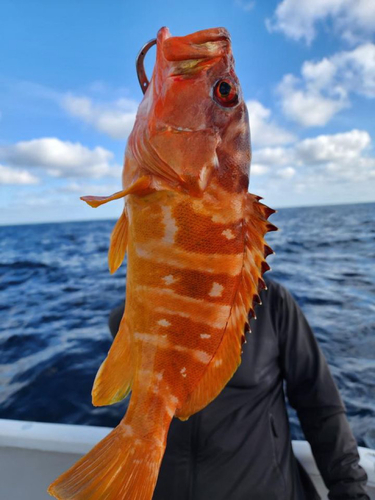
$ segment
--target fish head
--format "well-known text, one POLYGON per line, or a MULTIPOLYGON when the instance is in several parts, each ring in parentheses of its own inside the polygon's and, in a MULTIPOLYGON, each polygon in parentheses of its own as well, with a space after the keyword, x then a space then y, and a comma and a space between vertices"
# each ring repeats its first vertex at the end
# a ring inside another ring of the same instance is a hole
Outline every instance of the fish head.
POLYGON ((168 28, 161 28, 157 36, 156 61, 151 80, 139 109, 133 131, 129 139, 129 143, 134 156, 142 167, 169 182, 195 195, 201 194, 214 179, 229 192, 247 190, 251 152, 248 116, 239 81, 235 72, 230 36, 226 29, 218 28, 203 30, 184 37, 172 37, 168 28))

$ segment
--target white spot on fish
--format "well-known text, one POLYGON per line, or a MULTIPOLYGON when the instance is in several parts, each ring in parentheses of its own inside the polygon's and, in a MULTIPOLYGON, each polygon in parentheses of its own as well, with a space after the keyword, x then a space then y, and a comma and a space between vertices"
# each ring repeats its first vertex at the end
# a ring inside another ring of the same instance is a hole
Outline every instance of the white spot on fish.
POLYGON ((208 363, 211 359, 211 355, 204 351, 196 350, 194 352, 194 356, 197 360, 202 362, 203 363, 208 363))
POLYGON ((131 425, 125 424, 126 425, 122 425, 121 428, 122 431, 125 436, 132 436, 134 433, 133 429, 131 425))
POLYGON ((235 238, 235 236, 231 230, 229 229, 225 230, 221 233, 221 234, 227 238, 229 240, 231 240, 235 238))
POLYGON ((223 362, 222 359, 218 359, 214 361, 213 365, 214 367, 218 367, 222 365, 223 362))
POLYGON ((191 269, 193 265, 196 270, 213 273, 221 272, 222 269, 226 269, 226 273, 232 276, 237 276, 241 271, 243 264, 243 250, 237 254, 224 255, 222 254, 211 254, 208 268, 207 257, 197 252, 187 252, 161 240, 157 241, 151 240, 145 243, 139 243, 135 245, 136 254, 140 257, 150 260, 153 264, 158 263, 166 264, 181 269, 191 269), (168 258, 165 257, 167 251, 168 258))
POLYGON ((146 342, 155 346, 162 349, 172 349, 178 352, 184 352, 189 353, 192 357, 201 362, 205 364, 209 363, 213 355, 201 350, 191 349, 185 346, 173 344, 168 340, 167 335, 154 334, 134 332, 134 336, 135 340, 140 341, 146 342))
POLYGON ((175 413, 175 409, 172 407, 167 406, 166 409, 167 414, 171 417, 173 417, 175 413))
POLYGON ((190 318, 191 315, 180 311, 176 312, 163 307, 157 307, 156 309, 155 307, 155 312, 161 313, 165 313, 171 315, 176 315, 178 316, 190 318))
POLYGON ((179 399, 175 396, 174 395, 170 395, 169 398, 170 401, 173 406, 177 407, 178 403, 179 403, 179 399))
POLYGON ((135 332, 134 335, 135 340, 150 343, 157 346, 161 348, 168 348, 170 347, 170 343, 167 338, 167 335, 161 335, 153 333, 152 334, 148 333, 145 333, 135 332))
POLYGON ((200 334, 200 338, 205 339, 207 339, 211 337, 211 335, 209 334, 200 334))
POLYGON ((150 259, 151 258, 152 260, 152 252, 148 251, 150 250, 141 245, 137 244, 135 244, 135 250, 138 256, 141 257, 150 259))
POLYGON ((165 284, 170 285, 175 282, 175 277, 174 279, 173 275, 170 275, 166 276, 162 278, 165 283, 165 284))
POLYGON ((164 236, 162 239, 163 242, 168 243, 174 243, 175 233, 176 235, 177 229, 178 229, 176 225, 175 220, 172 215, 171 207, 167 206, 163 206, 162 208, 163 214, 163 222, 165 226, 165 231, 164 236))
POLYGON ((205 190, 208 184, 209 179, 211 171, 211 169, 207 166, 205 166, 200 170, 198 183, 200 188, 202 191, 205 190))
MULTIPOLYGON (((169 300, 173 299, 179 308, 179 312, 171 311, 169 313, 173 315, 179 315, 193 318, 197 321, 204 321, 208 326, 212 326, 216 328, 224 328, 230 314, 231 308, 229 305, 222 305, 219 307, 215 304, 201 299, 197 299, 177 294, 167 289, 159 289, 157 293, 157 301, 163 303, 168 304, 169 300), (180 310, 184 308, 184 314, 180 310), (198 306, 198 312, 195 307, 195 306, 198 306), (192 310, 194 307, 194 313, 192 310)), ((158 312, 164 311, 168 313, 168 310, 162 305, 154 309, 158 312)), ((146 287, 142 287, 142 292, 146 287)), ((151 289, 153 294, 155 289, 151 289)), ((135 286, 136 291, 139 288, 135 286)))
POLYGON ((160 326, 167 327, 171 326, 171 323, 165 319, 162 319, 158 321, 158 323, 160 326))
POLYGON ((224 289, 224 287, 218 283, 214 282, 212 286, 212 288, 209 294, 209 296, 214 297, 219 297, 221 296, 224 289))
POLYGON ((187 376, 186 371, 186 367, 183 367, 180 371, 181 375, 184 377, 186 377, 187 376))
POLYGON ((226 211, 221 210, 216 212, 211 216, 211 220, 216 223, 221 223, 225 224, 234 223, 241 223, 243 210, 243 198, 234 196, 231 197, 231 206, 230 210, 226 211), (241 214, 240 219, 237 215, 241 214))
POLYGON ((154 375, 157 381, 158 379, 159 383, 163 378, 163 374, 160 372, 156 372, 154 375))

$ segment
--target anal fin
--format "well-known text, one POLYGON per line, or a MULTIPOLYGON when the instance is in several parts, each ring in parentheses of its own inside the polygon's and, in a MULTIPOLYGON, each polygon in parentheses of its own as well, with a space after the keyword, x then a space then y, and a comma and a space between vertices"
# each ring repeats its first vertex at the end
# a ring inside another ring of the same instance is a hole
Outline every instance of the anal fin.
POLYGON ((107 356, 97 372, 92 391, 92 401, 94 406, 103 406, 113 404, 119 402, 127 396, 131 390, 134 373, 131 336, 126 323, 125 317, 123 317, 118 332, 107 356))

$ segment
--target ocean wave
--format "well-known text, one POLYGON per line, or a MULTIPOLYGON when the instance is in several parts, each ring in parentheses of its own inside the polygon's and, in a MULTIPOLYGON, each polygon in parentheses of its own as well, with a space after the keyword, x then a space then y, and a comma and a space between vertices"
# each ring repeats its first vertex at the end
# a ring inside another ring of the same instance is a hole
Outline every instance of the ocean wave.
MULTIPOLYGON (((101 408, 92 408, 90 392, 95 375, 111 344, 107 323, 109 312, 125 298, 126 263, 113 277, 109 275, 105 255, 114 221, 91 221, 87 222, 37 225, 0 228, 1 261, 0 268, 0 417, 30 420, 111 426, 116 425, 124 413, 127 403, 101 408)), ((267 235, 267 240, 277 254, 268 259, 272 268, 269 278, 283 283, 296 298, 312 326, 337 382, 346 405, 351 426, 359 443, 375 448, 375 344, 373 332, 375 328, 374 204, 352 206, 281 209, 271 219, 282 231, 267 235)), ((290 409, 292 437, 303 438, 296 414, 290 409)))
POLYGON ((26 269, 53 269, 51 266, 42 262, 33 261, 21 260, 17 260, 17 261, 6 263, 1 263, 0 261, 0 270, 3 269, 15 269, 19 271, 26 269))

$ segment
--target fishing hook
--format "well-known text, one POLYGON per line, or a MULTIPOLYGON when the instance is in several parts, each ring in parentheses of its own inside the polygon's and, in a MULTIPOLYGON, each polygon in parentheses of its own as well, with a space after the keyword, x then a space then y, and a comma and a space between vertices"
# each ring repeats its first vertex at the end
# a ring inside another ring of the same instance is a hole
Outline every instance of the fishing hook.
POLYGON ((150 83, 147 77, 144 66, 144 60, 147 53, 152 46, 156 45, 157 41, 156 39, 152 39, 145 44, 142 48, 137 57, 136 62, 136 68, 138 79, 143 93, 144 95, 150 83))

